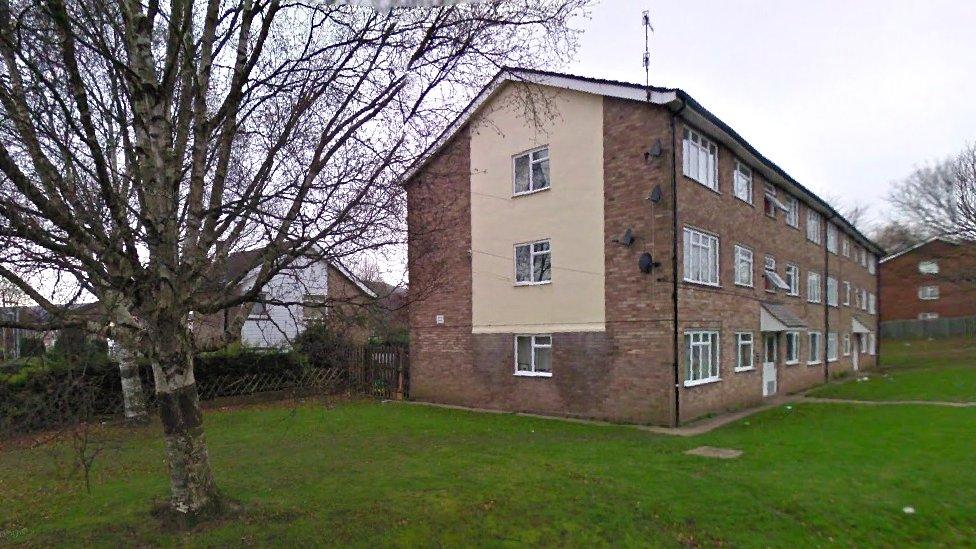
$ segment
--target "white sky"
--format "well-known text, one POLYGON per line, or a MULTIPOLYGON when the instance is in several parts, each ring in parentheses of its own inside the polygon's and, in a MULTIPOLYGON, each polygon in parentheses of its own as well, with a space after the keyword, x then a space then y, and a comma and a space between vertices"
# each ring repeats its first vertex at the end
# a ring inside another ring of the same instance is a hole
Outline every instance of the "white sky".
POLYGON ((976 138, 976 0, 939 1, 839 0, 798 1, 718 0, 604 0, 580 26, 585 29, 576 61, 565 68, 567 73, 644 83, 642 11, 649 8, 655 32, 651 36, 651 84, 682 88, 735 129, 765 155, 814 192, 869 204, 873 219, 883 215, 889 183, 908 175, 916 165, 948 156, 976 138))

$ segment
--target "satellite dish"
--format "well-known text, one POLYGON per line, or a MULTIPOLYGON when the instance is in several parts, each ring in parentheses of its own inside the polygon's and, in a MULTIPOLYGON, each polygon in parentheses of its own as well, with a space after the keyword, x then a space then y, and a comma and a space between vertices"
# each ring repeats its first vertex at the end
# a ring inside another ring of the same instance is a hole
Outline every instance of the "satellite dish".
POLYGON ((632 229, 628 227, 623 236, 617 241, 626 246, 630 246, 634 242, 634 238, 632 229))
POLYGON ((640 257, 638 263, 639 268, 642 273, 650 273, 654 265, 654 263, 651 254, 645 251, 640 257))
POLYGON ((659 203, 662 198, 662 191, 660 185, 656 185, 652 190, 650 196, 649 194, 648 200, 655 204, 659 203))
POLYGON ((657 158, 661 157, 663 153, 663 148, 659 139, 658 138, 652 146, 649 152, 650 156, 657 158))

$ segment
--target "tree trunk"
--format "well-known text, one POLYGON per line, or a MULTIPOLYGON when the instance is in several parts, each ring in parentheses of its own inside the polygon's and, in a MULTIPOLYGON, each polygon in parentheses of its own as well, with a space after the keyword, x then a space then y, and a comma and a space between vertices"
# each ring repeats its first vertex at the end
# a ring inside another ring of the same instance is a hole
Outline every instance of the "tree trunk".
POLYGON ((202 422, 203 418, 193 374, 192 354, 188 338, 178 337, 179 347, 158 354, 158 360, 153 365, 160 415, 164 432, 166 457, 170 476, 171 498, 171 509, 179 520, 185 524, 191 525, 201 519, 219 513, 222 507, 221 499, 213 477, 208 455, 202 422))
POLYGON ((130 424, 143 424, 148 422, 148 416, 144 391, 138 365, 135 360, 135 354, 124 348, 119 350, 119 364, 124 405, 125 421, 130 424))

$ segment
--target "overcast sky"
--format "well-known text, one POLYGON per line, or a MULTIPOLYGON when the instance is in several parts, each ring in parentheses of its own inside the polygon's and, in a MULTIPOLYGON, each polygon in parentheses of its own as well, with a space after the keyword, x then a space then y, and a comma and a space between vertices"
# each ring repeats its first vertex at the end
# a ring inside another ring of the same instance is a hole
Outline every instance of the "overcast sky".
POLYGON ((907 175, 916 165, 948 156, 976 139, 976 0, 938 1, 752 1, 605 0, 594 9, 591 20, 579 22, 585 30, 576 62, 566 67, 566 72, 642 83, 645 77, 641 61, 645 45, 640 12, 649 8, 655 31, 651 36, 651 83, 684 89, 804 185, 819 193, 870 204, 874 216, 882 215, 889 183, 907 175))

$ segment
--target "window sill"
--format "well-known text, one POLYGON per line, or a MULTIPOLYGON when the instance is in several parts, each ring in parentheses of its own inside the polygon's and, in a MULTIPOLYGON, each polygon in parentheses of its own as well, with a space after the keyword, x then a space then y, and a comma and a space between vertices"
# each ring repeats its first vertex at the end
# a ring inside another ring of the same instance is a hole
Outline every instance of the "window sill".
POLYGON ((832 358, 834 359, 828 359, 827 363, 833 363, 838 361, 840 359, 836 358, 832 358))
POLYGON ((736 287, 749 288, 751 289, 755 287, 754 286, 753 284, 747 284, 736 282, 734 283, 736 287))
POLYGON ((516 371, 513 376, 524 377, 552 377, 552 372, 536 372, 520 371, 516 371))
POLYGON ((810 366, 814 366, 822 364, 822 361, 818 361, 820 360, 813 362, 808 362, 807 365, 810 366))
POLYGON ((755 208, 755 204, 752 202, 744 199, 734 194, 734 198, 743 203, 748 205, 753 208, 755 208))
POLYGON ((799 231, 799 229, 800 231, 798 223, 797 225, 793 225, 787 222, 786 225, 788 227, 792 229, 799 231))
POLYGON ((722 380, 719 376, 714 378, 708 378, 700 380, 690 381, 685 381, 683 386, 687 388, 719 382, 722 380))
MULTIPOLYGON (((707 183, 703 182, 692 176, 686 174, 682 174, 685 178, 696 183, 700 185, 706 189, 722 197, 723 193, 716 188, 710 187, 707 183)), ((718 182, 716 182, 716 187, 718 186, 718 182)))
POLYGON ((784 365, 790 366, 799 364, 799 360, 794 360, 792 361, 786 361, 785 360, 784 365))
POLYGON ((513 285, 517 287, 526 286, 539 286, 544 285, 551 284, 551 280, 546 281, 538 282, 517 282, 513 285))
POLYGON ((683 279, 684 283, 696 286, 711 288, 721 289, 721 283, 714 283, 701 282, 687 279, 683 279))
POLYGON ((511 196, 514 198, 531 195, 550 190, 551 185, 546 187, 538 189, 520 192, 515 193, 511 196))
POLYGON ((753 366, 749 366, 751 367, 738 368, 734 368, 734 372, 736 373, 740 373, 754 371, 757 369, 753 366))

